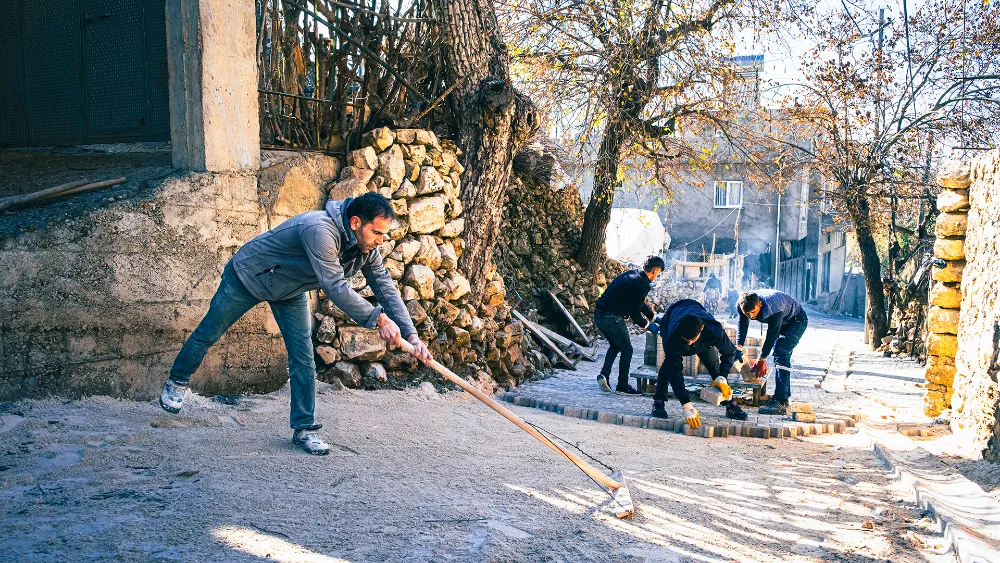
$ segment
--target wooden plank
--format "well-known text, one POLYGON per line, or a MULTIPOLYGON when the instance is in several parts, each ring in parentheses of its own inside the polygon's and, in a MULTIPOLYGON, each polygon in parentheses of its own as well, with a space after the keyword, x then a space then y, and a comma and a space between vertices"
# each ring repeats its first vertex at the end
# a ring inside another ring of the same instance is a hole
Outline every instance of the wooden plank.
POLYGON ((511 309, 512 315, 523 324, 536 339, 553 351, 559 360, 575 371, 576 365, 564 354, 562 350, 549 339, 545 335, 535 324, 529 321, 520 313, 517 310, 511 309))
MULTIPOLYGON (((529 321, 527 321, 549 338, 555 344, 561 348, 563 352, 567 354, 567 357, 574 355, 586 358, 593 362, 596 354, 590 354, 590 357, 584 354, 579 344, 540 324, 529 321)), ((579 364, 579 358, 573 358, 573 365, 579 364)))
POLYGON ((556 288, 551 288, 549 293, 554 302, 569 321, 571 326, 583 340, 583 341, 588 347, 592 342, 591 338, 587 335, 562 303, 554 291, 556 288))

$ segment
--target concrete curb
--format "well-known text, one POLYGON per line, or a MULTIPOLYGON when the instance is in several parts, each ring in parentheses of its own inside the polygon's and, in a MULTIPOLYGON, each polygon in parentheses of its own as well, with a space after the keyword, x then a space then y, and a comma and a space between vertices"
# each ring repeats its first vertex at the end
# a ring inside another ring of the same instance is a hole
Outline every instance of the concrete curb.
POLYGON ((951 550, 962 563, 1000 562, 1000 506, 1000 502, 987 495, 975 484, 922 448, 907 452, 893 452, 877 442, 873 442, 873 453, 891 470, 891 476, 913 490, 916 503, 934 516, 951 550))
POLYGON ((855 427, 860 418, 860 414, 845 418, 807 424, 792 422, 778 426, 767 426, 736 423, 718 424, 705 423, 697 429, 693 429, 680 418, 661 419, 648 416, 632 415, 623 415, 609 411, 563 405, 506 392, 497 396, 500 400, 520 406, 554 412, 569 417, 596 421, 602 423, 660 430, 707 438, 726 438, 732 436, 748 437, 765 439, 794 438, 801 436, 842 433, 848 428, 855 427))

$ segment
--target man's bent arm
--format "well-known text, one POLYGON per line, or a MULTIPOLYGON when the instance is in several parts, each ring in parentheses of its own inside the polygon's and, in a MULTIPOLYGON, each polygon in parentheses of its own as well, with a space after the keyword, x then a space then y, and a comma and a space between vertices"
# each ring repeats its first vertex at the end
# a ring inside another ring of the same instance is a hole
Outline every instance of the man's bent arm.
POLYGON ((340 252, 338 235, 318 226, 310 226, 303 230, 301 241, 322 289, 331 300, 360 326, 374 329, 384 307, 372 305, 359 294, 351 288, 344 276, 344 271, 340 261, 340 252))

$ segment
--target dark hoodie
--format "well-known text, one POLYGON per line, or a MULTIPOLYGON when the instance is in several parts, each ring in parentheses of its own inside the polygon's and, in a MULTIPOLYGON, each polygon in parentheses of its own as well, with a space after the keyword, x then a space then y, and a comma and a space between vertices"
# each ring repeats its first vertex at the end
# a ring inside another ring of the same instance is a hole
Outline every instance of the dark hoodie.
POLYGON ((364 254, 359 253, 358 242, 343 211, 351 200, 342 201, 328 201, 324 211, 310 211, 291 217, 276 227, 258 236, 239 249, 232 259, 233 268, 249 292, 262 301, 280 301, 321 287, 328 297, 360 326, 375 329, 377 317, 384 311, 399 327, 404 339, 417 332, 394 283, 384 266, 378 248, 364 254), (361 270, 380 305, 375 307, 350 287, 347 280, 361 270))
POLYGON ((710 373, 712 377, 724 376, 729 373, 735 361, 736 348, 723 327, 699 302, 689 299, 682 299, 672 304, 658 321, 664 350, 664 362, 661 370, 665 373, 678 400, 682 404, 689 402, 688 394, 683 383, 683 357, 702 353, 711 348, 717 348, 720 358, 719 373, 710 373), (678 326, 680 319, 688 315, 695 315, 703 321, 703 329, 699 338, 693 345, 688 345, 679 334, 678 326))

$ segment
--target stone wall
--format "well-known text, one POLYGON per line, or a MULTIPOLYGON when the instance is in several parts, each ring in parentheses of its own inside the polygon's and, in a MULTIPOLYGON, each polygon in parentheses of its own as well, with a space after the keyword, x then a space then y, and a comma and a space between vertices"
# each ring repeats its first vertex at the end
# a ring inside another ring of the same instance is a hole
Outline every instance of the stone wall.
MULTIPOLYGON (((463 210, 461 202, 461 152, 447 140, 440 141, 431 131, 380 128, 363 137, 363 147, 350 153, 338 181, 329 188, 329 198, 340 200, 374 190, 390 199, 397 217, 390 235, 391 240, 380 248, 386 267, 395 281, 422 338, 440 362, 469 377, 481 387, 492 392, 496 385, 507 387, 518 383, 535 371, 520 349, 523 333, 520 323, 511 320, 504 282, 496 271, 482 273, 490 278, 482 304, 471 299, 469 282, 456 266, 465 247, 463 210)), ((405 352, 388 350, 375 330, 360 328, 329 300, 323 298, 316 314, 315 342, 321 379, 337 378, 349 387, 378 388, 400 388, 422 378, 439 379, 437 375, 417 370, 417 361, 405 352)), ((364 296, 375 301, 361 274, 349 281, 364 296)))
MULTIPOLYGON (((260 187, 256 173, 178 174, 156 181, 127 183, 114 189, 87 193, 25 209, 0 218, 0 401, 29 397, 101 394, 141 399, 155 397, 179 348, 207 310, 224 265, 240 245, 291 215, 318 207, 324 197, 320 188, 340 168, 335 158, 312 156, 287 156, 284 162, 263 172, 260 187)), ((210 352, 191 385, 207 394, 274 390, 287 380, 286 353, 266 305, 259 305, 238 322, 210 352)))
POLYGON ((951 425, 953 431, 965 443, 971 444, 993 460, 1000 460, 1000 419, 997 415, 999 392, 997 378, 1000 367, 1000 245, 999 221, 1000 213, 1000 151, 996 150, 973 159, 969 172, 967 204, 964 192, 955 191, 955 210, 967 205, 968 210, 964 254, 965 264, 961 282, 961 313, 958 323, 951 425))

